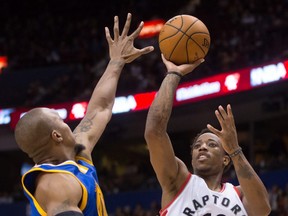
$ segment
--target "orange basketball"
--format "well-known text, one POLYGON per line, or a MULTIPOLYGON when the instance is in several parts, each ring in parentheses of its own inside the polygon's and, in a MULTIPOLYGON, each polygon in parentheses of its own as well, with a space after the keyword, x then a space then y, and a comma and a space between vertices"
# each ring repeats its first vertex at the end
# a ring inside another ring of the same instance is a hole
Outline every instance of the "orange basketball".
POLYGON ((177 15, 166 22, 162 28, 159 34, 159 39, 158 39, 160 51, 161 51, 166 59, 178 65, 188 63, 192 63, 197 60, 206 56, 208 52, 210 45, 210 34, 207 28, 203 22, 197 18, 193 16, 189 15, 177 15))

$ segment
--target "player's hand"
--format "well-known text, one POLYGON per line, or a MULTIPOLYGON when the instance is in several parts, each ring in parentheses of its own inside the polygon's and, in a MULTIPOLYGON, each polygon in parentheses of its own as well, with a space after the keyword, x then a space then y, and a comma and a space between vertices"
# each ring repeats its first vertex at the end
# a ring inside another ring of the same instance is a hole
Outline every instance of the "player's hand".
POLYGON ((206 60, 203 59, 200 59, 196 61, 193 63, 189 64, 175 65, 173 62, 166 60, 163 54, 161 54, 162 60, 165 65, 167 69, 167 72, 172 72, 170 71, 179 72, 183 76, 191 72, 202 63, 206 60))
POLYGON ((119 21, 118 16, 114 16, 114 39, 111 38, 111 35, 109 30, 108 27, 105 27, 106 38, 109 45, 109 49, 110 59, 113 59, 122 60, 126 63, 130 63, 131 62, 142 55, 145 54, 149 53, 154 50, 154 46, 149 46, 142 49, 138 49, 134 47, 134 40, 137 38, 141 31, 143 27, 144 23, 142 21, 138 27, 132 34, 128 35, 128 33, 130 29, 130 27, 132 16, 130 13, 128 13, 125 25, 121 34, 120 35, 119 28, 119 21))
POLYGON ((235 150, 239 148, 237 134, 234 118, 230 104, 228 104, 227 107, 227 113, 225 110, 222 106, 219 106, 217 111, 216 109, 215 114, 220 124, 221 128, 221 130, 219 130, 208 124, 207 127, 210 131, 214 133, 220 138, 222 145, 222 146, 227 153, 230 154, 234 152, 235 152, 235 150))

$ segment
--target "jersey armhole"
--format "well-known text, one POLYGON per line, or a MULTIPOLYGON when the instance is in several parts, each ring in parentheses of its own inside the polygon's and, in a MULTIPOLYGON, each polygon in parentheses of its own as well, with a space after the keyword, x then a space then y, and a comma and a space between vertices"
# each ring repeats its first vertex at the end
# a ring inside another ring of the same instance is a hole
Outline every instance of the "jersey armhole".
POLYGON ((159 214, 160 212, 160 216, 163 216, 167 214, 167 209, 177 198, 182 192, 189 181, 192 175, 193 174, 189 173, 185 181, 182 185, 180 189, 171 202, 167 204, 164 208, 160 209, 159 214))
POLYGON ((241 201, 242 201, 243 197, 241 191, 235 186, 233 187, 236 192, 238 195, 241 201))

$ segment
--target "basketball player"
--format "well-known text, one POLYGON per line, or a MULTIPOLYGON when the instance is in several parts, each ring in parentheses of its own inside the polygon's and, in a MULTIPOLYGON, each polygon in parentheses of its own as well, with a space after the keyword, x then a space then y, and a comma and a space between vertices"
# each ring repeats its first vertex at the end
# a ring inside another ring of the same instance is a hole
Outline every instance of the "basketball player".
POLYGON ((32 213, 32 216, 44 215, 53 216, 79 216, 83 215, 96 216, 107 216, 106 209, 102 193, 100 188, 96 170, 93 164, 91 154, 94 147, 104 130, 112 115, 112 109, 114 102, 118 80, 125 64, 133 61, 144 54, 150 53, 154 48, 150 46, 140 49, 136 49, 133 44, 135 38, 137 38, 143 26, 143 21, 139 26, 131 35, 128 35, 131 21, 131 14, 129 13, 122 33, 119 33, 119 21, 116 15, 114 19, 114 39, 111 38, 109 29, 105 27, 106 37, 109 47, 110 60, 103 75, 97 84, 88 105, 86 115, 72 133, 71 129, 63 121, 55 110, 44 108, 35 108, 31 110, 20 119, 16 127, 15 133, 15 137, 19 147, 31 157, 36 165, 22 177, 22 182, 25 194, 29 200, 32 213))
POLYGON ((226 216, 230 215, 247 216, 262 216, 269 215, 270 209, 267 192, 262 182, 253 169, 247 160, 238 144, 236 128, 234 122, 231 106, 229 104, 226 111, 221 105, 215 112, 216 116, 221 126, 221 130, 217 130, 212 126, 208 124, 206 129, 196 137, 191 147, 193 174, 189 172, 187 167, 179 158, 175 157, 171 141, 167 132, 167 126, 172 110, 174 96, 181 77, 193 71, 203 60, 198 60, 193 64, 189 64, 177 66, 171 62, 166 60, 162 55, 163 61, 168 71, 154 100, 150 108, 148 113, 145 131, 145 138, 149 148, 150 160, 155 171, 162 190, 162 197, 160 215, 163 216, 226 216), (231 161, 233 163, 240 185, 236 187, 229 183, 222 183, 221 179, 225 168, 229 165, 231 161))

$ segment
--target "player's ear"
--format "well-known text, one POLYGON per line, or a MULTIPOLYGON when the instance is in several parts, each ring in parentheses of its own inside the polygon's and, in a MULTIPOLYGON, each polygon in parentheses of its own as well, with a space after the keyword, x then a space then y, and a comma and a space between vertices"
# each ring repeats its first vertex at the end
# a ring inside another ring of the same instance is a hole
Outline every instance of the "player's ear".
POLYGON ((226 154, 223 158, 223 163, 225 167, 228 166, 231 160, 231 158, 227 155, 226 154))
POLYGON ((60 134, 57 130, 53 130, 51 133, 51 137, 55 142, 59 143, 63 141, 63 136, 62 138, 61 132, 60 134))

